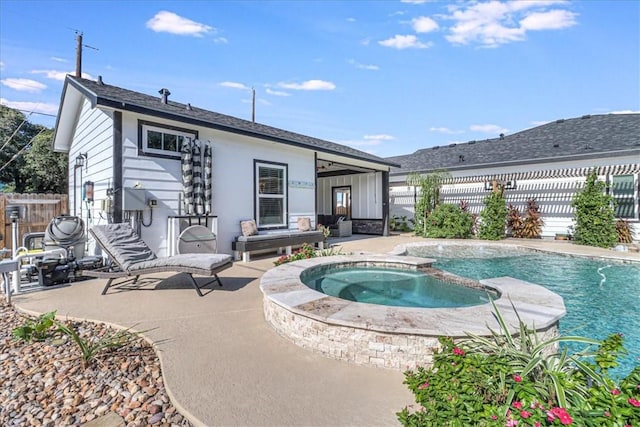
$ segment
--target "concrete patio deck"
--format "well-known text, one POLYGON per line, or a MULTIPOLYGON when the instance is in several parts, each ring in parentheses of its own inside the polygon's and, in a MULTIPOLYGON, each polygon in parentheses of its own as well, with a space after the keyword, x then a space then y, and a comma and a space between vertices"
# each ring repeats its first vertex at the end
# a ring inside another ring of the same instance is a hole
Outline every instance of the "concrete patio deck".
MULTIPOLYGON (((119 291, 113 288, 106 297, 100 295, 105 280, 82 281, 70 286, 14 296, 13 301, 17 309, 36 314, 57 310, 58 315, 110 323, 139 330, 150 330, 145 335, 155 342, 161 362, 166 386, 175 405, 196 425, 237 426, 382 426, 398 425, 395 412, 414 402, 412 396, 403 383, 403 375, 396 371, 359 366, 325 358, 297 346, 277 334, 264 320, 259 280, 263 273, 272 267, 275 255, 246 263, 238 262, 220 275, 225 286, 210 285, 204 288, 205 297, 198 297, 183 276, 155 275, 151 277, 168 277, 152 290, 119 291)), ((389 237, 339 239, 335 241, 344 251, 388 253, 398 245, 422 240, 409 234, 389 237)), ((608 256, 640 261, 640 255, 582 247, 566 243, 537 241, 525 242, 527 246, 594 256, 608 256)), ((202 283, 207 279, 197 278, 202 283)))

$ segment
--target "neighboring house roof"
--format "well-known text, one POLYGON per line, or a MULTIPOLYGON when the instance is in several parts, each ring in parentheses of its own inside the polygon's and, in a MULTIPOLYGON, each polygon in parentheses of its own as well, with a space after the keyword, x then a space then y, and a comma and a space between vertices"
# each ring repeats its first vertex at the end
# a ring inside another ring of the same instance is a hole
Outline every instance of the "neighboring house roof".
POLYGON ((453 171, 512 165, 559 162, 573 160, 619 156, 635 156, 635 163, 640 163, 640 114, 609 114, 605 115, 588 115, 578 118, 559 120, 499 138, 421 149, 412 154, 386 158, 392 162, 399 163, 401 168, 391 169, 391 175, 402 175, 414 172, 422 173, 442 169, 453 171))
POLYGON ((244 135, 309 149, 320 152, 328 153, 388 166, 398 166, 398 164, 371 154, 339 144, 222 114, 202 109, 170 100, 163 104, 160 96, 152 96, 103 83, 101 78, 97 81, 67 75, 63 90, 61 103, 56 126, 56 135, 54 139, 54 147, 60 147, 56 139, 62 115, 62 111, 65 97, 69 85, 81 92, 91 103, 93 107, 104 107, 133 112, 153 116, 244 135))

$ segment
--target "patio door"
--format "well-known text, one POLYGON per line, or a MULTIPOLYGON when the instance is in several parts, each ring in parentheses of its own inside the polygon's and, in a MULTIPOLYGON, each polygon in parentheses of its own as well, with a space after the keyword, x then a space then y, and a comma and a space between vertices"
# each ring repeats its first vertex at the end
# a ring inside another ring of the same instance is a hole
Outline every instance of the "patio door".
POLYGON ((332 204, 333 202, 332 210, 333 215, 338 215, 343 216, 347 219, 351 219, 351 186, 346 186, 344 187, 334 187, 333 190, 332 204))

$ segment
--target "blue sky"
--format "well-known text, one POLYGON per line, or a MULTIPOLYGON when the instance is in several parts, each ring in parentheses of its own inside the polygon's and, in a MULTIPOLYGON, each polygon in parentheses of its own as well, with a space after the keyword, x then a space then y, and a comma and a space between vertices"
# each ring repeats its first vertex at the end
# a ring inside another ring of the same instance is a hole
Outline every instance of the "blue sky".
MULTIPOLYGON (((591 114, 640 111, 640 1, 447 1, 209 1, 26 1, 0 0, 0 96, 2 104, 28 111, 56 114, 65 74, 75 71, 75 30, 83 32, 85 45, 83 60, 83 73, 94 79, 101 75, 106 83, 154 95, 163 86, 171 91, 170 99, 246 119, 251 119, 251 87, 256 91, 256 122, 348 145, 384 157, 411 153, 421 148, 496 137, 501 133, 513 133, 553 120, 591 114)), ((55 118, 32 113, 30 121, 53 126, 55 118)))

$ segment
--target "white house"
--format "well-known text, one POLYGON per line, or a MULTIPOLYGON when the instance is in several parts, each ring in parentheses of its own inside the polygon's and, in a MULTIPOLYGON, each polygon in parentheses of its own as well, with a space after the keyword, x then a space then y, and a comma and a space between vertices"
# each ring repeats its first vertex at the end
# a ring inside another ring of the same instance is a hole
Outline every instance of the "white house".
POLYGON ((352 220, 353 232, 388 234, 388 175, 393 162, 346 146, 178 103, 169 99, 169 90, 162 89, 159 96, 152 96, 106 84, 99 77, 97 81, 67 76, 64 83, 54 137, 54 151, 69 153, 69 189, 70 213, 81 216, 89 226, 110 222, 134 221, 141 231, 142 238, 160 255, 170 254, 181 226, 174 219, 184 215, 182 194, 181 145, 187 141, 195 141, 202 146, 208 145, 212 150, 212 191, 208 217, 192 218, 193 221, 203 220, 217 232, 218 252, 231 253, 231 243, 240 232, 240 220, 255 219, 260 230, 267 231, 297 228, 297 217, 309 217, 315 226, 318 215, 342 214, 352 220), (278 183, 267 195, 259 191, 275 179, 278 183), (87 182, 93 183, 93 188, 85 186, 87 182))
POLYGON ((498 180, 506 185, 505 195, 507 202, 519 207, 523 213, 527 198, 535 198, 539 205, 545 222, 543 237, 552 237, 557 233, 566 233, 573 222, 572 198, 583 186, 588 172, 596 167, 600 178, 606 182, 617 203, 617 217, 627 219, 635 229, 636 239, 640 237, 639 214, 640 132, 640 114, 609 114, 605 115, 590 115, 569 119, 562 119, 526 130, 492 139, 421 149, 412 154, 387 158, 402 166, 390 172, 390 211, 392 216, 413 218, 417 189, 407 185, 407 176, 413 173, 423 174, 439 170, 447 170, 451 177, 443 187, 441 195, 445 203, 467 202, 472 212, 477 213, 482 209, 484 199, 491 187, 491 181, 498 180))

